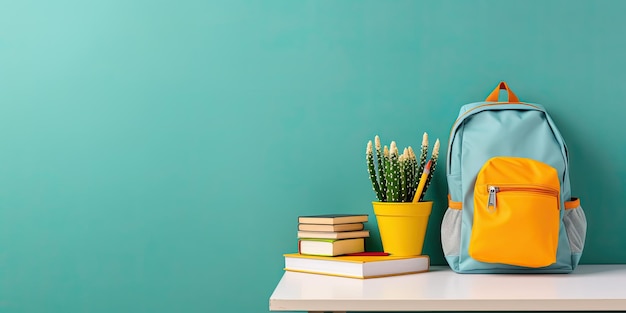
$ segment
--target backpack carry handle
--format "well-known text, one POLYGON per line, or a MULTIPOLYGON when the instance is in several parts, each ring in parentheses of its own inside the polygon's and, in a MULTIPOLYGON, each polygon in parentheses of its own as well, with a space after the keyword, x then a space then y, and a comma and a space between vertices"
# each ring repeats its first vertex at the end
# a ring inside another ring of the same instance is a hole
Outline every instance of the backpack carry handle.
POLYGON ((512 91, 504 81, 501 81, 499 84, 491 93, 486 99, 485 101, 488 102, 498 102, 499 98, 499 94, 502 89, 506 90, 508 94, 508 102, 520 102, 518 98, 512 91))

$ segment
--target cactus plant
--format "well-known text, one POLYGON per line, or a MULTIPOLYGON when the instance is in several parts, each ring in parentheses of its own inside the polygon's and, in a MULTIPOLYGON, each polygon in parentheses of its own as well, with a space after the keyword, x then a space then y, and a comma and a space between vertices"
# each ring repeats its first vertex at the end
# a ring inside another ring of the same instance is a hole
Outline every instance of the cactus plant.
POLYGON ((418 170, 417 175, 418 178, 422 176, 426 162, 426 160, 428 153, 428 136, 426 132, 423 135, 422 140, 420 157, 418 170))
POLYGON ((411 146, 408 147, 409 170, 409 179, 408 186, 409 184, 408 191, 406 201, 412 201, 419 179, 417 175, 417 163, 416 156, 411 146))
POLYGON ((380 193, 378 198, 383 200, 386 199, 386 190, 387 190, 385 177, 384 174, 383 152, 381 150, 381 143, 378 134, 375 138, 375 143, 376 155, 378 170, 378 178, 380 193))
MULTIPOLYGON (((383 194, 381 191, 380 184, 377 178, 376 173, 376 169, 375 169, 373 153, 372 144, 371 140, 370 140, 367 145, 366 152, 366 158, 368 166, 368 169, 373 188, 376 193, 378 198, 380 199, 384 198, 383 194)), ((380 160, 379 163, 380 165, 380 160)))
MULTIPOLYGON (((437 139, 434 145, 432 154, 431 159, 431 167, 429 175, 428 175, 424 189, 425 190, 430 186, 431 182, 436 166, 438 160, 440 145, 439 139, 437 139)), ((420 200, 420 202, 423 198, 425 193, 422 193, 420 200)))
POLYGON ((400 181, 400 171, 398 150, 395 141, 392 141, 390 145, 389 152, 389 156, 388 160, 389 164, 388 169, 386 166, 385 177, 387 184, 387 202, 399 202, 399 195, 400 189, 399 185, 400 181))
MULTIPOLYGON (((385 146, 381 149, 381 145, 379 136, 375 136, 374 144, 369 140, 366 149, 366 159, 368 171, 372 187, 379 202, 411 202, 415 196, 416 190, 422 173, 423 173, 428 153, 428 134, 424 133, 421 148, 419 162, 415 153, 411 147, 404 148, 402 154, 399 154, 399 150, 395 141, 392 141, 389 147, 385 146), (374 158, 374 148, 376 151, 374 158)), ((426 183, 424 190, 428 187, 438 155, 439 147, 439 142, 437 139, 433 151, 431 172, 426 183)), ((423 193, 420 198, 423 198, 423 193)))
POLYGON ((399 187, 400 187, 399 198, 402 203, 406 198, 409 185, 408 183, 409 175, 407 171, 408 167, 407 160, 407 150, 408 149, 404 148, 403 152, 399 157, 400 172, 399 187))

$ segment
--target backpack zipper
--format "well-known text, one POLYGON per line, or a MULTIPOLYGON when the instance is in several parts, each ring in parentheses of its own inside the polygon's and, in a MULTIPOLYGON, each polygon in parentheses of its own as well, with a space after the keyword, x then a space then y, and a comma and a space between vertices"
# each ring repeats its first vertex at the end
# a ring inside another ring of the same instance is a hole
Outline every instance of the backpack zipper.
POLYGON ((493 213, 495 212, 496 208, 496 194, 499 190, 499 188, 495 186, 488 186, 489 197, 488 199, 487 208, 488 212, 493 213))
POLYGON ((493 214, 496 210, 496 194, 499 192, 513 191, 516 192, 523 192, 539 194, 558 197, 559 191, 553 189, 548 187, 540 186, 516 185, 503 185, 499 186, 489 185, 487 188, 489 193, 487 205, 487 211, 493 214))

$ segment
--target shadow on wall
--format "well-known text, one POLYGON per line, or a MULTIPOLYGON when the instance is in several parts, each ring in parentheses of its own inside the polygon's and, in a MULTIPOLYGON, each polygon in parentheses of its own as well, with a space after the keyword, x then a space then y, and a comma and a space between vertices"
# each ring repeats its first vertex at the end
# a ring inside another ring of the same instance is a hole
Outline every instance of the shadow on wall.
POLYGON ((581 198, 581 205, 585 213, 588 223, 585 244, 581 264, 588 263, 623 263, 626 258, 626 250, 613 248, 624 245, 624 240, 619 236, 615 236, 616 230, 623 227, 623 222, 626 218, 626 212, 613 207, 615 203, 619 203, 624 200, 615 198, 623 195, 623 184, 619 174, 615 172, 615 159, 614 150, 609 148, 610 140, 601 136, 597 138, 591 138, 598 133, 587 131, 571 120, 561 120, 555 119, 555 123, 561 132, 568 148, 572 197, 581 198), (602 226, 598 226, 598 221, 602 221, 602 226))

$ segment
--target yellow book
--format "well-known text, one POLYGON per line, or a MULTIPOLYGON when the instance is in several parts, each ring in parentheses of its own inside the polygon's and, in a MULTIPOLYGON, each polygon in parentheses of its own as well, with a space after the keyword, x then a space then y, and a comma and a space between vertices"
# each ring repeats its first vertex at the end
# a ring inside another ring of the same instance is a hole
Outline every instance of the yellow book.
POLYGON ((424 272, 429 270, 429 258, 427 255, 413 256, 342 256, 330 257, 306 255, 295 253, 291 254, 285 254, 285 270, 288 271, 300 272, 362 279, 409 274, 424 272))

